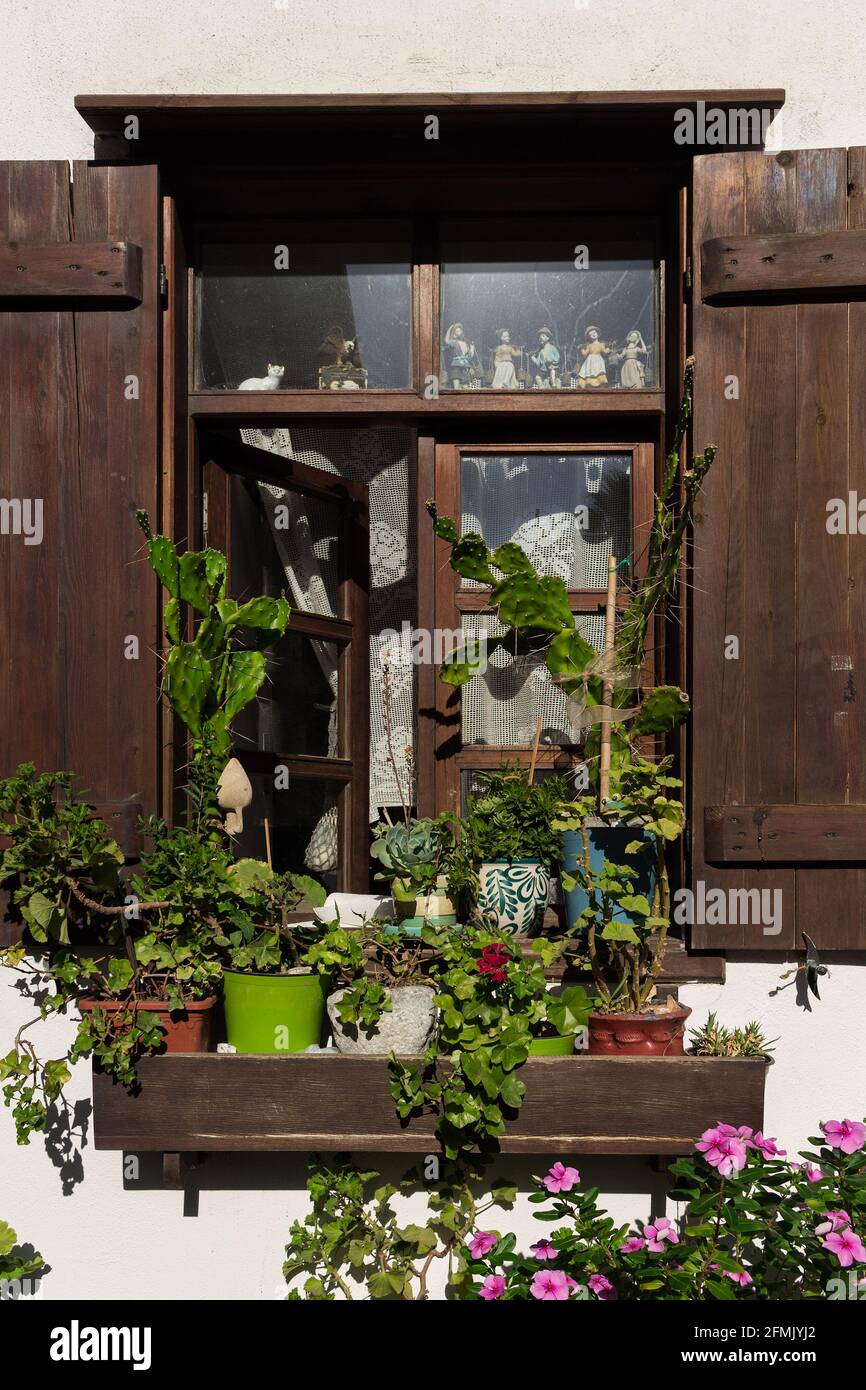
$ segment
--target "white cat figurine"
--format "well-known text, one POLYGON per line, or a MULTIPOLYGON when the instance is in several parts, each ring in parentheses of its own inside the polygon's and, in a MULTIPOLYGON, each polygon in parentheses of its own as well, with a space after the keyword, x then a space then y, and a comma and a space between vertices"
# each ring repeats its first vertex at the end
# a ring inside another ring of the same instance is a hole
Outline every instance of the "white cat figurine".
POLYGON ((285 368, 284 366, 268 364, 267 368, 268 376, 261 378, 252 377, 242 381, 237 389, 243 391, 261 391, 274 390, 280 387, 285 368))

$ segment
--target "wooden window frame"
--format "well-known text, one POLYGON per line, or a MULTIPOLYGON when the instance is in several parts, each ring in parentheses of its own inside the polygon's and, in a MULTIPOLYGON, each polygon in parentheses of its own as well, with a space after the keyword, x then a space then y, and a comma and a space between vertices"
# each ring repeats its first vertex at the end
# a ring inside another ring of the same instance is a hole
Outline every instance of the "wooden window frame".
MULTIPOLYGON (((440 513, 457 519, 461 516, 460 461, 463 454, 572 454, 576 456, 608 454, 631 455, 631 483, 633 576, 642 579, 646 565, 645 541, 652 518, 655 449, 652 443, 638 441, 616 442, 525 443, 512 440, 504 443, 452 443, 435 445, 434 465, 435 495, 440 513)), ((526 745, 463 745, 460 737, 462 706, 459 688, 447 686, 434 671, 433 724, 434 796, 432 809, 460 811, 462 772, 497 768, 505 760, 529 767, 532 750, 526 745)), ((435 583, 427 608, 430 630, 459 630, 464 614, 491 614, 487 588, 464 588, 449 562, 450 549, 447 542, 437 539, 433 542, 435 583)), ((584 761, 575 745, 540 747, 537 762, 538 770, 570 768, 584 761)), ((568 589, 569 603, 574 615, 604 612, 607 591, 568 589)), ((656 654, 650 652, 644 672, 644 683, 653 684, 656 654)), ((618 598, 618 608, 627 606, 628 594, 624 588, 618 598)))
POLYGON ((330 616, 292 609, 286 631, 333 643, 338 647, 337 722, 339 756, 334 758, 276 750, 253 750, 236 744, 231 751, 250 773, 273 773, 277 766, 286 767, 290 781, 321 781, 338 784, 338 890, 346 891, 367 878, 369 854, 368 814, 369 794, 369 648, 368 587, 369 557, 368 490, 363 484, 309 466, 296 459, 276 455, 203 430, 199 433, 198 448, 203 491, 207 498, 207 527, 202 520, 202 541, 224 551, 228 560, 227 590, 232 593, 231 526, 231 476, 273 483, 291 492, 333 503, 341 510, 341 566, 337 590, 338 615, 330 616))

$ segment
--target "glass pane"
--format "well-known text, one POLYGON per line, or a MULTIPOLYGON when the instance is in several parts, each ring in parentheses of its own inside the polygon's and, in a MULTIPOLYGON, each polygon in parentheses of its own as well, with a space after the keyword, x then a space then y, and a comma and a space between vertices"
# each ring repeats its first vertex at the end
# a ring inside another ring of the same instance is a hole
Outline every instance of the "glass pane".
POLYGON ((326 389, 404 388, 411 385, 411 244, 408 226, 338 228, 325 234, 300 225, 259 230, 255 240, 205 240, 201 247, 198 280, 198 344, 195 379, 199 388, 250 389, 326 389))
POLYGON ((481 227, 479 223, 446 223, 442 238, 441 389, 576 390, 650 388, 659 381, 658 260, 654 225, 638 218, 588 218, 576 215, 572 218, 517 218, 481 227))
MULTIPOLYGON (((553 682, 544 662, 545 648, 518 634, 517 650, 496 644, 493 640, 508 630, 490 614, 464 614, 462 623, 469 643, 483 644, 487 667, 462 688, 462 740, 464 745, 532 745, 538 719, 542 721, 541 745, 572 745, 582 741, 571 731, 567 716, 567 699, 561 688, 553 682)), ((601 650, 604 636, 604 614, 575 615, 576 630, 597 650, 601 650)))
POLYGON ((289 787, 283 787, 284 776, 279 777, 279 787, 273 774, 250 774, 253 791, 252 805, 243 811, 244 831, 234 841, 237 857, 266 858, 264 819, 268 817, 272 862, 277 873, 291 871, 312 875, 331 892, 338 887, 339 863, 339 818, 342 786, 331 781, 307 779, 289 780, 289 787))
POLYGON ((339 648, 336 643, 322 641, 289 631, 275 646, 267 651, 267 677, 257 697, 234 722, 233 731, 238 749, 254 748, 264 751, 327 757, 344 756, 338 737, 338 676, 339 648))
POLYGON ((293 609, 325 616, 339 616, 338 595, 341 573, 342 510, 336 503, 291 492, 271 483, 257 482, 233 473, 231 483, 231 579, 233 596, 240 600, 258 594, 285 595, 293 609))
MULTIPOLYGON (((461 530, 479 532, 492 550, 509 540, 519 543, 542 574, 559 576, 569 588, 606 590, 609 555, 625 558, 632 550, 631 455, 613 455, 516 453, 504 455, 465 455, 461 457, 461 530)), ((619 570, 624 583, 629 578, 629 566, 619 570)), ((464 587, 481 587, 474 581, 463 581, 464 587)))

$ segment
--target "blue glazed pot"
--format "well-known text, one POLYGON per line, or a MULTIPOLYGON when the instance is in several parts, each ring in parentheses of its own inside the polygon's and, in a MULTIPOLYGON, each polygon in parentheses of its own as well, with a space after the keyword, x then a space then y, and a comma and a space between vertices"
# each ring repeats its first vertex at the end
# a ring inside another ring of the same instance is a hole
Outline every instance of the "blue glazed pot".
MULTIPOLYGON (((598 825, 588 827, 590 863, 593 874, 600 874, 605 860, 634 869, 638 875, 632 882, 630 891, 636 895, 644 895, 651 906, 656 884, 656 862, 654 853, 625 854, 627 844, 636 840, 652 841, 653 837, 639 826, 614 826, 598 825)), ((564 856, 563 871, 573 874, 577 864, 582 861, 584 852, 582 836, 579 831, 566 831, 562 836, 564 856)), ((589 897, 580 885, 565 893, 567 920, 570 928, 576 927, 582 913, 589 905, 589 897)), ((622 908, 617 908, 613 915, 613 920, 637 926, 642 919, 622 908)))

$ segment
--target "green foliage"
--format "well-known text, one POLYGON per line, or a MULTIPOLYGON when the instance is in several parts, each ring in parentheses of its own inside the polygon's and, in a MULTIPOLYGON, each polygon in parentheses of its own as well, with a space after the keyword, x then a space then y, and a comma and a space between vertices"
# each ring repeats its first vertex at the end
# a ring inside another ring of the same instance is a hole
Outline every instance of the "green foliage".
POLYGON ((625 847, 628 856, 646 856, 655 864, 655 884, 652 902, 634 891, 638 871, 629 864, 618 864, 606 854, 598 871, 591 863, 589 824, 597 808, 591 794, 562 804, 552 826, 557 831, 578 831, 583 848, 574 871, 562 874, 565 890, 580 886, 589 898, 577 927, 585 935, 594 983, 605 1009, 638 1013, 651 1001, 664 959, 664 951, 670 924, 670 892, 665 853, 666 845, 681 836, 684 824, 684 807, 671 793, 681 788, 680 780, 669 775, 673 760, 670 756, 655 763, 638 757, 620 765, 612 774, 611 793, 605 823, 634 827, 634 838, 625 847), (633 924, 615 919, 619 909, 634 917, 633 924))
POLYGON ((494 1183, 489 1194, 484 1193, 484 1166, 477 1161, 450 1166, 443 1177, 431 1182, 421 1170, 412 1170, 396 1183, 384 1182, 378 1170, 361 1170, 344 1155, 325 1160, 315 1154, 310 1158, 307 1188, 313 1209, 303 1222, 292 1223, 283 1271, 286 1282, 294 1285, 287 1297, 292 1300, 332 1301, 337 1298, 424 1302, 428 1296, 428 1277, 434 1262, 446 1261, 449 1295, 459 1297, 466 1278, 467 1261, 465 1243, 481 1217, 494 1208, 511 1208, 517 1193, 512 1184, 494 1183), (428 1215, 425 1224, 401 1222, 393 1204, 394 1197, 426 1196, 428 1215), (306 1276, 300 1289, 295 1282, 306 1276))
POLYGON ((567 796, 567 785, 561 777, 552 775, 535 782, 529 782, 527 771, 517 765, 504 764, 499 771, 478 774, 481 791, 468 795, 456 857, 465 870, 484 861, 519 858, 538 859, 542 864, 550 865, 560 861, 562 854, 559 834, 552 829, 552 821, 560 804, 567 796))
POLYGON ((699 1056, 728 1057, 756 1057, 767 1058, 773 1051, 772 1043, 767 1041, 758 1020, 751 1021, 743 1028, 730 1029, 719 1023, 715 1014, 711 1012, 702 1028, 691 1030, 689 1039, 692 1052, 699 1056))
POLYGON ((227 877, 244 902, 242 908, 221 911, 215 941, 227 966, 233 970, 283 974, 300 966, 304 949, 323 935, 325 928, 319 923, 291 923, 288 916, 305 900, 319 907, 326 901, 326 890, 310 876, 289 873, 275 873, 266 862, 243 858, 227 865, 227 877))
POLYGON ((347 930, 335 926, 306 950, 303 960, 305 964, 330 977, 334 992, 340 988, 345 992, 337 1004, 337 1011, 342 1023, 366 1031, 376 1026, 384 1013, 393 1011, 389 990, 401 985, 429 982, 428 975, 436 954, 421 938, 404 936, 394 930, 392 924, 381 925, 374 921, 360 928, 347 930))
POLYGON ((408 823, 401 821, 391 825, 381 821, 374 828, 371 855, 381 866, 375 878, 392 884, 394 896, 406 901, 435 892, 440 874, 448 875, 455 844, 453 817, 446 812, 436 818, 411 819, 408 823))
POLYGON ((168 702, 193 736, 193 762, 203 763, 208 772, 198 771, 199 782, 206 782, 211 803, 220 766, 231 750, 230 723, 256 695, 266 675, 265 650, 285 634, 290 610, 286 599, 258 596, 242 604, 225 597, 227 562, 223 553, 209 549, 179 554, 171 539, 153 534, 146 512, 139 510, 135 516, 146 538, 151 566, 170 596, 163 614, 168 650, 162 682, 168 702), (183 639, 180 604, 185 602, 194 611, 192 639, 183 639))
MULTIPOLYGON (((524 956, 512 941, 503 942, 497 933, 468 926, 458 932, 423 928, 423 940, 437 952, 434 971, 440 1015, 436 1035, 421 1066, 390 1059, 391 1093, 401 1120, 425 1109, 437 1114, 437 1134, 448 1158, 496 1147, 510 1114, 520 1109, 526 1088, 518 1071, 527 1058, 532 1038, 572 1032, 585 1023, 593 1003, 580 985, 562 991, 559 997, 548 991, 542 961, 536 956, 524 956)), ((548 952, 549 962, 565 949, 562 943, 548 952)))
POLYGON ((0 1220, 0 1288, 4 1284, 40 1276, 45 1267, 43 1257, 36 1252, 31 1256, 26 1255, 19 1245, 16 1232, 4 1221, 0 1220))

